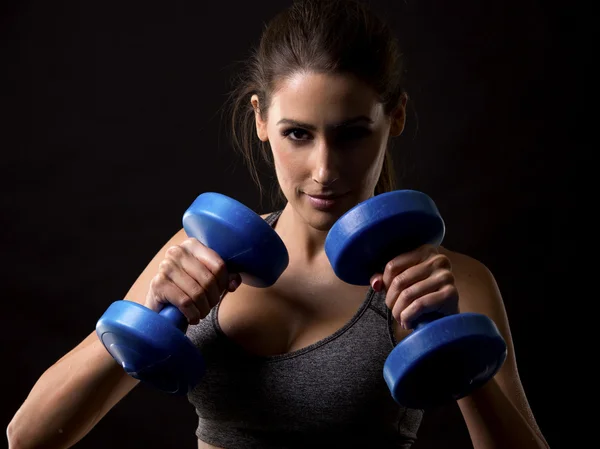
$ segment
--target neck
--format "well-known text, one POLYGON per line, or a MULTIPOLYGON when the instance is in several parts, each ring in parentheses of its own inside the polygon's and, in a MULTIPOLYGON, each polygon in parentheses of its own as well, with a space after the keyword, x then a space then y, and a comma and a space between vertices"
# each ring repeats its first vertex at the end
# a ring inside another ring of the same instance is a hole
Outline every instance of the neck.
POLYGON ((293 259, 307 265, 314 265, 319 263, 326 259, 326 255, 324 249, 325 240, 327 236, 329 228, 323 229, 319 229, 312 225, 302 216, 298 214, 288 201, 278 220, 275 227, 286 245, 291 259, 293 259))

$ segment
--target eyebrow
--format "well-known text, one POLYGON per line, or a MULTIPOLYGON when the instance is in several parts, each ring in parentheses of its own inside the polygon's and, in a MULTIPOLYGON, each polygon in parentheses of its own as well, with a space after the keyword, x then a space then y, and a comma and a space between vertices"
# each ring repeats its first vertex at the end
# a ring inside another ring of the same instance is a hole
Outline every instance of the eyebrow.
MULTIPOLYGON (((364 115, 345 120, 345 121, 327 126, 328 129, 336 129, 346 127, 355 124, 359 122, 367 122, 368 124, 372 124, 375 122, 370 118, 364 115)), ((316 126, 306 123, 301 122, 294 120, 284 118, 277 122, 277 125, 286 124, 313 131, 317 130, 316 126)))

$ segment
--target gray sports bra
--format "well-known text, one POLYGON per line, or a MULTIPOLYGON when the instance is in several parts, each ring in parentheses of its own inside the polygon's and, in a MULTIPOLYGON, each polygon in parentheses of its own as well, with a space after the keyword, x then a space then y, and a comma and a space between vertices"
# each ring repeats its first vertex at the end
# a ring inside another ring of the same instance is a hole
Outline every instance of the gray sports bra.
MULTIPOLYGON (((189 401, 195 408, 199 419, 196 434, 200 440, 225 449, 349 448, 408 449, 413 445, 424 411, 400 407, 392 398, 383 378, 383 364, 396 343, 393 332, 393 318, 385 303, 385 296, 370 289, 364 301, 353 317, 340 329, 331 335, 307 347, 289 353, 272 356, 260 356, 249 353, 225 335, 218 323, 219 304, 197 325, 188 327, 187 335, 203 354, 208 369, 200 384, 188 394, 189 401)), ((266 220, 272 227, 282 211, 269 214, 266 220)))

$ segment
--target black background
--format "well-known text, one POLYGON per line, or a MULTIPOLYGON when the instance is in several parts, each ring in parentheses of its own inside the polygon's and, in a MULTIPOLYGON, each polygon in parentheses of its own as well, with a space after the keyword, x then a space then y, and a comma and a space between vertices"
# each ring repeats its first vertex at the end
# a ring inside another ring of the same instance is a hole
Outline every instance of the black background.
MULTIPOLYGON (((121 299, 148 261, 181 226, 181 214, 202 191, 216 191, 230 195, 261 213, 270 212, 268 201, 262 202, 240 158, 233 153, 225 129, 228 123, 220 114, 236 65, 258 41, 265 22, 290 2, 173 1, 115 2, 26 1, 6 3, 2 6, 1 169, 0 207, 3 303, 0 327, 5 378, 0 423, 6 426, 40 375, 94 329, 95 323, 112 301, 121 299)), ((511 326, 521 378, 537 420, 552 448, 571 447, 565 427, 566 387, 575 381, 574 355, 558 349, 572 319, 563 309, 576 307, 578 293, 572 279, 581 278, 579 249, 586 236, 577 219, 575 197, 584 198, 575 185, 582 180, 583 160, 591 145, 582 140, 583 106, 576 105, 589 62, 587 49, 592 33, 584 10, 533 0, 494 2, 471 0, 379 1, 369 2, 387 17, 399 36, 407 62, 407 88, 411 98, 407 128, 396 144, 396 163, 402 187, 423 190, 435 200, 447 224, 446 247, 478 258, 492 270, 502 291, 511 326)), ((195 412, 184 398, 174 398, 141 385, 122 401, 76 446, 86 448, 126 448, 195 447, 195 412)), ((468 436, 456 406, 427 413, 416 448, 469 446, 468 436)))

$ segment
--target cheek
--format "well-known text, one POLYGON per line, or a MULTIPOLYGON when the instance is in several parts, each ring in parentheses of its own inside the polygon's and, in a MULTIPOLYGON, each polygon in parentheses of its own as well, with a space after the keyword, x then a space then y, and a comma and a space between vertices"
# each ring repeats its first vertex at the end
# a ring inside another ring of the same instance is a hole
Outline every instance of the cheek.
POLYGON ((272 153, 277 177, 284 188, 291 183, 297 178, 302 175, 302 164, 300 158, 292 152, 277 148, 273 148, 272 153))

